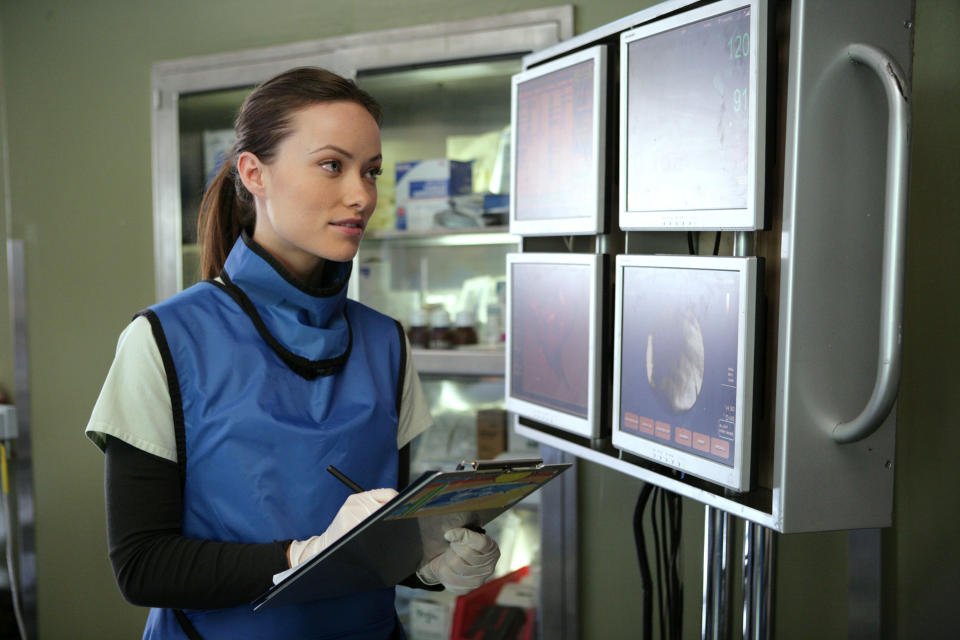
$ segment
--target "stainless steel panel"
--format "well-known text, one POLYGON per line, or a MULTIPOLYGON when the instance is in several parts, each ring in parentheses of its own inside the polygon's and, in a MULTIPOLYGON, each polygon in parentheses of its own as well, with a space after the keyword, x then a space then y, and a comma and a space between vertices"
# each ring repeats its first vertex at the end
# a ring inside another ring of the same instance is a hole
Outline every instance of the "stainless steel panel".
POLYGON ((832 2, 796 1, 792 4, 784 177, 784 191, 774 473, 774 492, 783 500, 776 528, 786 532, 887 526, 891 523, 895 416, 893 412, 875 434, 857 443, 840 445, 831 437, 835 425, 855 417, 868 402, 877 371, 877 348, 880 330, 884 200, 888 110, 883 88, 873 72, 849 59, 848 46, 859 43, 883 49, 909 74, 912 52, 912 3, 908 0, 832 2))

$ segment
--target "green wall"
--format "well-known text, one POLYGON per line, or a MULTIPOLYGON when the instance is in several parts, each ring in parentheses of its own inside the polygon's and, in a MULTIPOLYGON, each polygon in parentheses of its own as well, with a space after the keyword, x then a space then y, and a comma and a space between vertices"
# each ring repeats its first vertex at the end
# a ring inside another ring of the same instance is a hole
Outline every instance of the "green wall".
MULTIPOLYGON (((150 164, 150 67, 155 62, 386 28, 482 16, 552 5, 548 0, 318 2, 314 0, 237 1, 9 0, 0 3, 0 49, 9 153, 11 229, 26 244, 39 590, 39 629, 43 638, 137 638, 146 613, 121 601, 105 555, 101 457, 81 434, 110 361, 117 336, 133 312, 153 302, 152 215, 150 164)), ((957 465, 950 459, 960 447, 956 362, 958 358, 957 252, 960 128, 960 71, 957 66, 960 3, 920 0, 917 7, 913 163, 904 339, 905 359, 899 418, 895 527, 889 533, 887 598, 895 604, 897 638, 938 637, 952 618, 952 603, 960 593, 960 566, 949 551, 959 518, 957 465)), ((581 638, 633 638, 640 621, 637 564, 627 526, 640 483, 590 464, 584 465, 580 493, 584 511, 596 524, 581 526, 581 638)), ((846 620, 846 535, 830 533, 782 537, 778 569, 777 629, 779 638, 844 637, 846 620)), ((702 509, 688 503, 683 565, 687 579, 688 637, 696 636, 702 509)), ((576 3, 578 33, 599 26, 654 3, 583 1, 576 3)), ((0 386, 10 386, 11 360, 4 260, 0 268, 0 386)))
POLYGON ((920 0, 917 5, 914 73, 913 77, 914 117, 904 330, 904 369, 898 411, 894 544, 897 626, 901 638, 942 638, 946 630, 957 627, 952 621, 960 591, 960 554, 951 551, 960 520, 960 468, 955 455, 960 448, 960 416, 957 363, 960 358, 960 277, 960 254, 952 242, 960 233, 960 68, 960 3, 954 1, 920 0))

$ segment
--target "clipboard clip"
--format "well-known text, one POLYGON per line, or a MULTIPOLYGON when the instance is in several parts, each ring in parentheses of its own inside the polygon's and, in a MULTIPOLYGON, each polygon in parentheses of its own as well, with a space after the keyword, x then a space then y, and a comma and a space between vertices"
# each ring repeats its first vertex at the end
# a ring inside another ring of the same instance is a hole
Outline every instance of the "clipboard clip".
POLYGON ((456 470, 461 471, 468 468, 474 471, 480 471, 501 470, 505 472, 527 471, 531 471, 539 469, 543 467, 543 461, 539 458, 525 458, 523 459, 517 459, 477 461, 478 460, 470 461, 463 460, 457 465, 456 470))

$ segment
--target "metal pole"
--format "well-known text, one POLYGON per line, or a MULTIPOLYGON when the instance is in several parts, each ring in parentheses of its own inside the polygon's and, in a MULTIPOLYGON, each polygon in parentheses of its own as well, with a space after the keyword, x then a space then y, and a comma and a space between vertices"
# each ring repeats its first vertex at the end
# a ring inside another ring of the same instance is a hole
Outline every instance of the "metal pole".
POLYGON ((759 580, 756 580, 756 599, 757 605, 756 620, 757 638, 768 639, 773 638, 774 625, 773 620, 776 568, 775 564, 777 535, 775 531, 757 524, 752 524, 758 530, 757 539, 761 543, 758 549, 758 557, 762 559, 760 567, 759 580))
POLYGON ((849 587, 848 614, 848 639, 853 640, 872 640, 881 638, 882 628, 882 529, 861 529, 848 532, 848 565, 849 587))
POLYGON ((743 601, 742 624, 742 638, 746 640, 753 637, 754 632, 753 615, 756 605, 753 592, 755 563, 755 530, 751 523, 745 521, 742 557, 742 591, 743 601))
POLYGON ((750 232, 735 232, 733 254, 735 256, 744 257, 750 255, 752 251, 752 246, 753 234, 750 232))
POLYGON ((769 640, 772 636, 772 614, 774 578, 774 560, 775 532, 755 523, 745 522, 743 561, 743 612, 742 631, 744 640, 769 640))
POLYGON ((730 580, 729 575, 732 557, 732 536, 730 532, 730 517, 728 513, 707 505, 705 513, 704 554, 704 578, 701 629, 701 640, 725 640, 729 635, 730 580))

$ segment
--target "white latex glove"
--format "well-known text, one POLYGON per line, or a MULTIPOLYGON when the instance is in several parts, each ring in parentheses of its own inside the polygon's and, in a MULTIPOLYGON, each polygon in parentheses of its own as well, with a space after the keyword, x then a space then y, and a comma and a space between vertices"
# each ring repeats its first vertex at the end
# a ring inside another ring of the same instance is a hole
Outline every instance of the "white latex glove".
POLYGON ((291 569, 308 560, 322 551, 398 494, 396 490, 387 488, 367 491, 350 495, 340 508, 330 525, 323 534, 300 541, 293 541, 288 548, 288 558, 291 569))
POLYGON ((444 532, 444 538, 449 544, 446 550, 432 559, 417 571, 418 576, 426 585, 442 583, 447 590, 458 595, 467 593, 483 584, 493 573, 500 556, 499 547, 493 539, 483 534, 464 528, 455 528, 444 532))

